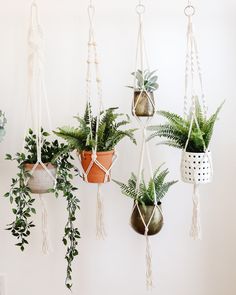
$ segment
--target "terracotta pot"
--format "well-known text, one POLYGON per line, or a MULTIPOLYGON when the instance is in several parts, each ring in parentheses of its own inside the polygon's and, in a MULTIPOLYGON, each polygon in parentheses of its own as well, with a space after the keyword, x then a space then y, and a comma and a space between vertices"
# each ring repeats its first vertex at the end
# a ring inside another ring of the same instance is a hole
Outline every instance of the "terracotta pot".
POLYGON ((211 152, 209 150, 207 153, 203 153, 183 152, 182 155, 181 168, 181 172, 182 180, 187 183, 196 184, 204 184, 209 183, 212 181, 213 175, 213 168, 211 152))
MULTIPOLYGON (((104 183, 106 176, 105 172, 95 163, 94 163, 87 176, 87 181, 90 183, 104 183)), ((113 161, 114 151, 114 150, 110 151, 98 152, 96 153, 97 157, 97 161, 107 170, 111 167, 113 161)), ((92 152, 90 151, 84 151, 80 153, 82 167, 83 167, 84 172, 86 172, 92 160, 92 152)), ((110 172, 107 179, 107 182, 109 182, 111 177, 111 172, 110 172)), ((85 177, 84 175, 84 180, 86 180, 85 177)))
MULTIPOLYGON (((154 235, 158 233, 159 233, 163 226, 163 217, 158 208, 156 208, 153 216, 148 228, 149 228, 148 235, 154 235)), ((143 223, 139 212, 137 206, 136 206, 133 211, 131 218, 131 225, 134 230, 138 233, 142 235, 146 234, 145 233, 145 227, 143 223)), ((155 206, 145 206, 139 205, 139 208, 143 217, 145 224, 149 224, 148 223, 152 215, 155 206)))
MULTIPOLYGON (((30 189, 31 192, 37 194, 41 194, 48 193, 49 189, 53 188, 55 183, 53 179, 43 167, 40 163, 38 165, 34 171, 32 176, 28 181, 27 185, 30 189)), ((50 163, 45 163, 45 165, 52 175, 54 177, 56 177, 56 167, 50 163)), ((25 164, 25 169, 30 172, 33 168, 35 164, 25 164)))
POLYGON ((154 115, 155 111, 154 104, 155 106, 154 96, 153 92, 146 93, 145 91, 135 91, 134 94, 134 98, 132 108, 132 114, 138 116, 150 117, 154 115), (153 101, 153 105, 152 103, 153 101), (135 106, 135 110, 134 108, 135 106))

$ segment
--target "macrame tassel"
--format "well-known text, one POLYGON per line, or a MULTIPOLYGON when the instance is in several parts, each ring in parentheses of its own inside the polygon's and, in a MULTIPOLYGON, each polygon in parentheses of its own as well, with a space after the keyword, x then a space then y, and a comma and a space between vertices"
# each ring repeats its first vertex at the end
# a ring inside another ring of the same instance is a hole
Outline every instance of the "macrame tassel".
POLYGON ((148 227, 145 232, 146 244, 146 284, 147 290, 148 290, 152 289, 153 285, 152 272, 152 260, 151 247, 148 235, 148 227))
POLYGON ((50 251, 50 244, 48 230, 48 219, 47 210, 42 196, 40 194, 40 200, 42 211, 42 250, 43 254, 48 255, 50 251))
POLYGON ((194 240, 201 239, 201 232, 200 215, 200 208, 199 191, 199 186, 198 184, 194 184, 193 199, 193 209, 192 224, 190 232, 190 235, 194 240))
POLYGON ((103 202, 101 196, 101 184, 98 184, 97 199, 97 203, 96 220, 96 235, 98 239, 103 239, 106 237, 106 233, 104 223, 104 213, 103 202))

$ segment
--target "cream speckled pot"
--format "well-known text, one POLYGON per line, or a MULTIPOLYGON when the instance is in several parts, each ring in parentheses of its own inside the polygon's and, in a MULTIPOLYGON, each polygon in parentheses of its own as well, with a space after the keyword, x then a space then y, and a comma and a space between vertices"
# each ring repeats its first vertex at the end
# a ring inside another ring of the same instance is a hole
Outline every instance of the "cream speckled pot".
MULTIPOLYGON (((55 181, 43 167, 41 164, 38 164, 32 176, 28 181, 28 182, 27 186, 30 188, 31 192, 37 194, 41 194, 48 193, 48 190, 54 187, 55 181)), ((56 176, 56 167, 50 163, 45 163, 45 165, 55 179, 56 176)), ((30 172, 33 168, 35 164, 25 164, 25 169, 30 172)))

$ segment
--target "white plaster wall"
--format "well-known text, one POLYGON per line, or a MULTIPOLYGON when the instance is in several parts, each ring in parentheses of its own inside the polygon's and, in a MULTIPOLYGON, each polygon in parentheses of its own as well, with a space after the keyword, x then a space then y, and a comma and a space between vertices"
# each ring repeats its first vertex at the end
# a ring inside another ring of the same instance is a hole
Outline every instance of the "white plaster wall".
MULTIPOLYGON (((210 111, 214 110, 223 99, 227 100, 216 127, 212 147, 214 158, 215 174, 213 183, 201 188, 203 238, 202 242, 193 242, 188 235, 191 218, 191 186, 180 183, 170 191, 163 204, 165 219, 165 227, 159 235, 152 238, 155 283, 156 288, 148 294, 177 295, 236 295, 235 277, 236 273, 236 233, 235 229, 236 219, 235 209, 236 205, 234 178, 236 165, 234 154, 236 143, 235 129, 236 121, 235 113, 236 109, 235 83, 236 75, 236 2, 232 0, 196 1, 197 13, 195 24, 202 60, 207 97, 210 111)), ((79 248, 80 254, 74 266, 74 294, 91 295, 113 294, 140 295, 146 294, 144 277, 145 273, 144 254, 145 246, 144 239, 133 232, 129 225, 132 202, 121 195, 119 189, 112 183, 104 186, 105 214, 108 236, 105 241, 97 241, 95 237, 95 203, 96 187, 85 184, 78 179, 81 204, 79 223, 82 237, 79 248)), ((72 116, 83 111, 85 102, 85 79, 88 25, 86 10, 87 0, 39 0, 41 19, 45 31, 46 45, 46 80, 54 127, 73 122, 72 116)), ((4 228, 13 218, 7 199, 0 199, 0 273, 6 274, 7 284, 7 295, 44 295, 54 294, 61 295, 70 294, 64 287, 65 266, 64 251, 61 239, 66 218, 65 201, 48 196, 47 201, 51 236, 54 252, 46 257, 41 254, 40 206, 37 201, 38 216, 35 221, 37 226, 30 237, 30 245, 23 254, 14 245, 15 241, 4 228)), ((14 163, 3 161, 5 152, 14 153, 21 148, 24 125, 27 84, 26 68, 27 56, 26 40, 29 16, 30 0, 0 0, 0 90, 1 108, 5 110, 8 118, 7 135, 0 147, 0 164, 1 170, 0 194, 2 195, 8 190, 12 177, 16 171, 14 163)), ((123 86, 131 83, 130 72, 133 70, 137 28, 137 19, 134 10, 137 1, 96 0, 96 25, 104 90, 104 100, 107 106, 118 105, 123 112, 130 112, 131 92, 123 86)), ((158 93, 158 107, 182 113, 186 20, 182 12, 187 1, 180 0, 147 1, 146 22, 146 38, 152 67, 158 69, 160 86, 158 93)), ((119 146, 119 161, 113 171, 113 177, 125 181, 132 171, 136 171, 139 149, 126 141, 119 146)), ((179 178, 180 152, 169 148, 156 148, 153 141, 152 146, 153 162, 155 166, 165 161, 170 169, 170 177, 179 178)))

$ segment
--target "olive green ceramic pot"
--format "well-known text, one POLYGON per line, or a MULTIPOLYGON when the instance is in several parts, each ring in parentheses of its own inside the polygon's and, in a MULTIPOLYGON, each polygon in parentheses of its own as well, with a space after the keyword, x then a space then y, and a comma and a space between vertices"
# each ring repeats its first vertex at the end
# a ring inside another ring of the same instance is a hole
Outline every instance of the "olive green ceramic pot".
POLYGON ((148 92, 148 93, 144 91, 135 91, 134 94, 132 110, 132 114, 137 116, 144 117, 150 117, 154 115, 155 111, 154 104, 155 106, 154 96, 153 92, 148 92))
MULTIPOLYGON (((154 235, 158 233, 159 233, 163 226, 163 218, 162 214, 159 209, 154 206, 145 206, 139 205, 139 208, 143 218, 145 222, 147 225, 152 215, 153 214, 153 216, 150 223, 149 224, 148 229, 149 227, 148 234, 149 235, 154 235), (154 215, 153 212, 153 211, 155 207, 155 210, 154 215)), ((131 216, 131 225, 134 230, 138 233, 142 235, 146 234, 145 233, 145 227, 142 220, 138 209, 136 205, 131 216)))

